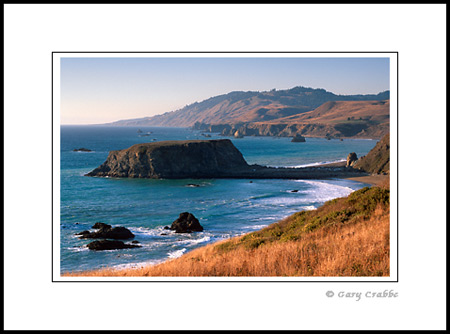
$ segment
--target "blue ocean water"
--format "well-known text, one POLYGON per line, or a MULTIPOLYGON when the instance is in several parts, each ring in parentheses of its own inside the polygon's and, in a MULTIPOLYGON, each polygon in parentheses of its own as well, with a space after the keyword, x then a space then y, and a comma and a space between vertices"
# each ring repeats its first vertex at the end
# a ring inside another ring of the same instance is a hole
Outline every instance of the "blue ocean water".
MULTIPOLYGON (((83 176, 104 162, 111 150, 124 149, 138 143, 167 140, 206 139, 200 132, 182 128, 85 126, 61 126, 61 199, 60 206, 61 220, 60 269, 62 273, 109 267, 124 267, 155 263, 179 256, 199 246, 259 229, 298 211, 314 209, 331 199, 346 196, 351 192, 367 185, 349 180, 231 180, 215 179, 191 180, 158 180, 136 179, 94 178, 83 176), (108 251, 90 251, 85 247, 91 240, 81 240, 73 234, 92 228, 94 222, 102 222, 115 226, 124 226, 134 233, 142 248, 108 251), (163 229, 185 211, 193 212, 204 228, 204 232, 189 234, 177 234, 163 229), (92 150, 92 152, 73 152, 82 147, 92 150), (198 187, 188 186, 195 183, 198 187)), ((271 166, 303 166, 344 160, 349 152, 356 152, 358 156, 367 154, 376 144, 376 140, 346 139, 342 141, 308 137, 306 143, 291 143, 289 138, 267 137, 246 137, 241 139, 230 138, 248 162, 271 166)), ((211 139, 224 138, 216 134, 212 134, 211 139)))

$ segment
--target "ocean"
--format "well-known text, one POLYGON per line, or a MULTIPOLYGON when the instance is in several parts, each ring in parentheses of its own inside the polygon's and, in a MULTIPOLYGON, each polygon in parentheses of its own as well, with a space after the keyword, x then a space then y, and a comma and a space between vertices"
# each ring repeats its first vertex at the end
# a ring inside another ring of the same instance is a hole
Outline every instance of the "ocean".
MULTIPOLYGON (((359 182, 339 179, 331 180, 265 180, 235 179, 166 180, 98 178, 83 176, 104 162, 111 150, 125 149, 135 144, 153 141, 199 139, 207 139, 200 132, 184 128, 90 126, 68 126, 61 126, 60 169, 60 273, 90 270, 105 267, 123 268, 159 263, 171 258, 175 258, 195 248, 224 239, 260 229, 297 211, 314 209, 331 199, 344 196, 367 185, 359 182), (140 241, 141 248, 106 251, 91 251, 86 246, 92 239, 79 239, 75 234, 91 228, 97 221, 116 226, 124 226, 135 234, 135 240, 140 241), (166 229, 184 211, 194 213, 205 231, 189 234, 176 234, 166 229), (79 148, 87 148, 92 152, 73 152, 79 148)), ((290 138, 274 137, 247 137, 238 139, 212 134, 210 139, 229 138, 242 153, 248 163, 279 167, 286 166, 300 167, 345 160, 349 152, 355 152, 359 157, 368 153, 376 144, 375 140, 356 139, 328 140, 321 138, 307 138, 305 143, 291 143, 290 138)))

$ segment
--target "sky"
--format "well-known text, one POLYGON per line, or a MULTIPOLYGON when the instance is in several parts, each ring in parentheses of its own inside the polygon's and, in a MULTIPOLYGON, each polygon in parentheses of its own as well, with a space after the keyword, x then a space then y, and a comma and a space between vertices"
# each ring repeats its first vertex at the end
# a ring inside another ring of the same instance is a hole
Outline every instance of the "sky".
POLYGON ((117 58, 97 58, 61 57, 60 69, 61 124, 100 124, 119 120, 146 117, 176 110, 195 102, 200 102, 211 97, 235 91, 261 91, 289 89, 298 86, 321 88, 336 94, 375 94, 389 89, 389 58, 320 58, 276 57, 270 58, 220 57, 198 58, 192 57, 140 58, 125 57, 117 58))

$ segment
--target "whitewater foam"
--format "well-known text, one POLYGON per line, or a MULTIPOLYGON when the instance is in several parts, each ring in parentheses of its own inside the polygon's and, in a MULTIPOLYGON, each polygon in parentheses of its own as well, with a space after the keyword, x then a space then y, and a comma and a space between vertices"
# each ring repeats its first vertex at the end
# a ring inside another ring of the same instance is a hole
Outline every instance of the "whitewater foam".
POLYGON ((173 259, 181 257, 186 251, 188 249, 184 248, 180 250, 178 250, 171 252, 168 253, 168 257, 173 259))

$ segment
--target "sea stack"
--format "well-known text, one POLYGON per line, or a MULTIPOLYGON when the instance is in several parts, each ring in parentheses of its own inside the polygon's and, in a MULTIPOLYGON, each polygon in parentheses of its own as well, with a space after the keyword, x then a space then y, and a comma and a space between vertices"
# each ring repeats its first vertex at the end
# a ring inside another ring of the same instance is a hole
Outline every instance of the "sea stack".
POLYGON ((291 142, 306 142, 306 141, 305 137, 301 136, 303 135, 297 134, 292 138, 291 142))
POLYGON ((170 179, 195 178, 208 178, 225 177, 241 170, 248 170, 249 166, 240 152, 228 138, 219 140, 199 140, 177 141, 167 141, 137 144, 127 149, 110 152, 106 160, 102 165, 85 175, 87 176, 114 177, 145 178, 157 179, 166 178, 170 179))
POLYGON ((351 152, 353 153, 349 153, 349 155, 347 157, 347 162, 346 167, 354 166, 352 165, 358 160, 357 156, 355 152, 351 152))
POLYGON ((171 226, 170 229, 175 231, 175 233, 186 233, 199 232, 203 231, 203 227, 200 224, 198 219, 191 213, 187 212, 184 212, 179 215, 179 218, 174 221, 171 226))

